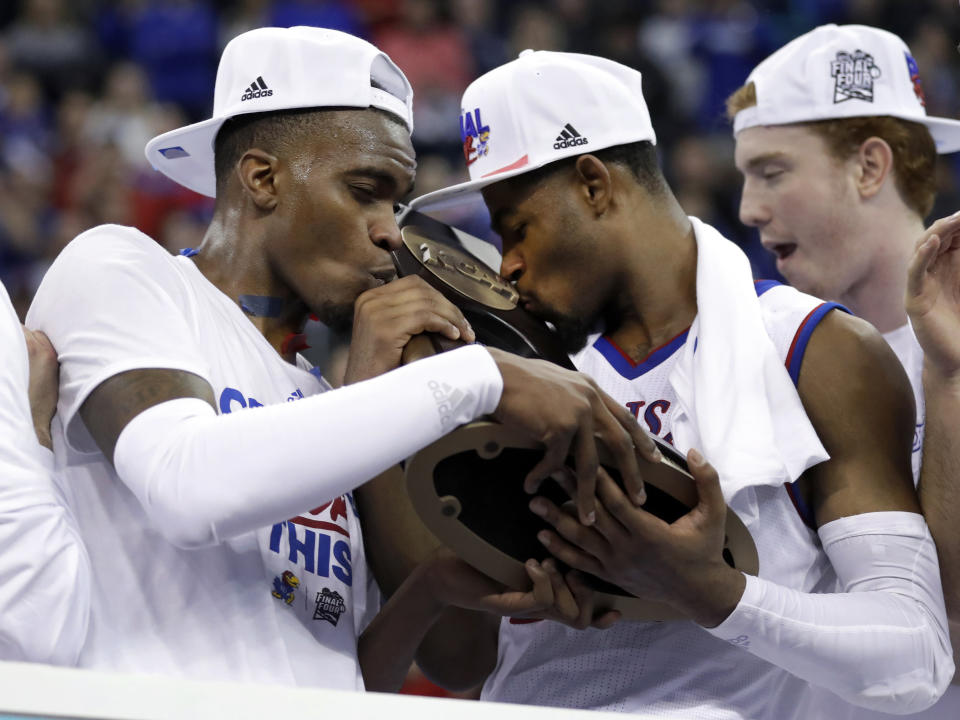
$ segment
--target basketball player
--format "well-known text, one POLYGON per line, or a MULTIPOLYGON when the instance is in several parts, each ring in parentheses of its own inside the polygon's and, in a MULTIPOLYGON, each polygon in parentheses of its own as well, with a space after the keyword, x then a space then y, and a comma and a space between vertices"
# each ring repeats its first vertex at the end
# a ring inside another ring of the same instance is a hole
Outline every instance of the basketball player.
MULTIPOLYGON (((736 137, 736 163, 744 178, 740 212, 742 222, 759 229, 762 244, 777 257, 778 269, 796 289, 839 302, 879 329, 910 377, 917 414, 911 464, 921 503, 939 550, 948 610, 960 614, 960 582, 947 561, 960 555, 960 533, 937 514, 953 500, 942 483, 922 481, 921 456, 931 445, 924 442, 925 396, 922 379, 924 355, 909 323, 904 305, 908 265, 935 198, 935 169, 937 154, 960 150, 960 122, 926 115, 918 67, 904 41, 891 33, 871 27, 825 25, 794 40, 762 62, 727 102, 736 137)), ((952 687, 928 716, 947 718, 960 717, 960 687, 952 687)), ((954 649, 960 647, 954 632, 954 649)))
MULTIPOLYGON (((690 619, 670 622, 620 622, 608 630, 575 630, 550 621, 519 624, 505 619, 487 633, 489 654, 473 653, 473 670, 486 677, 484 699, 631 712, 670 718, 802 718, 828 716, 809 682, 861 706, 901 713, 929 707, 954 675, 935 548, 918 506, 910 476, 913 405, 908 382, 895 356, 873 328, 830 304, 776 283, 753 284, 747 260, 733 244, 680 208, 657 165, 652 128, 636 71, 605 59, 573 54, 525 51, 519 58, 477 79, 463 94, 461 125, 471 181, 415 200, 417 209, 438 207, 480 190, 504 244, 502 273, 514 281, 525 308, 557 325, 579 367, 634 413, 645 428, 687 455, 699 493, 699 504, 673 525, 657 520, 601 474, 596 522, 589 527, 540 496, 530 506, 555 528, 539 537, 557 559, 645 597, 673 605, 690 619), (749 577, 724 564, 721 555, 725 502, 745 522, 760 552, 759 577, 749 577)), ((422 665, 441 679, 444 668, 421 653, 422 665)))
POLYGON ((90 564, 74 523, 53 481, 51 422, 56 406, 57 369, 56 356, 44 334, 22 329, 4 288, 0 284, 0 340, 4 361, 0 366, 0 549, 0 660, 73 664, 80 652, 85 633, 90 591, 90 564))
MULTIPOLYGON (((409 337, 427 331, 472 341, 472 331, 459 311, 419 279, 394 279, 388 251, 401 241, 393 209, 414 182, 410 84, 390 59, 367 42, 332 30, 302 28, 253 30, 232 40, 220 61, 212 119, 164 134, 147 144, 147 156, 159 170, 191 189, 216 198, 214 217, 201 246, 174 258, 135 229, 108 225, 81 234, 59 255, 39 289, 29 314, 31 325, 45 331, 60 355, 61 375, 57 447, 58 475, 90 555, 94 580, 88 626, 80 666, 236 681, 360 688, 366 675, 375 689, 390 689, 409 665, 395 644, 415 642, 423 624, 376 625, 360 652, 374 666, 358 666, 358 637, 377 608, 351 489, 462 423, 487 413, 546 442, 547 452, 534 477, 555 470, 573 447, 584 481, 581 514, 591 520, 598 437, 610 446, 638 490, 637 452, 653 458, 656 450, 628 415, 585 377, 473 345, 393 371, 409 337), (300 329, 311 311, 330 324, 355 324, 345 387, 333 392, 299 357, 300 329)), ((519 609, 549 605, 537 586, 519 599, 519 609)), ((541 590, 553 587, 548 571, 530 569, 541 590)), ((451 591, 439 600, 469 602, 451 591)), ((506 594, 506 608, 517 609, 516 596, 506 594)))

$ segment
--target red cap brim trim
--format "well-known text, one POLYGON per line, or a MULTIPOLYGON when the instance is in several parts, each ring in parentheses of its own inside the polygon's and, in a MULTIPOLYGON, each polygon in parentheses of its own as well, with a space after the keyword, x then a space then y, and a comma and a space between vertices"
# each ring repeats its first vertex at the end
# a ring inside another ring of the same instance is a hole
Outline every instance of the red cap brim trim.
POLYGON ((498 174, 522 167, 529 163, 528 155, 525 155, 518 160, 506 166, 482 175, 481 178, 486 178, 498 174))

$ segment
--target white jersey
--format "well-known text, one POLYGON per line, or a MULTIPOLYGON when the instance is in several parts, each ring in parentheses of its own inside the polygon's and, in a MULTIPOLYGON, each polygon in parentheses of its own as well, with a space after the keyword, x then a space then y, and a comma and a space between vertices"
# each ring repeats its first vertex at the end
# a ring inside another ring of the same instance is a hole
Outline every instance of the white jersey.
POLYGON ((316 498, 316 508, 286 521, 202 549, 186 550, 172 546, 152 525, 139 502, 96 448, 78 412, 88 394, 103 381, 125 371, 144 368, 174 369, 196 374, 211 383, 219 413, 254 412, 259 406, 298 400, 330 387, 302 361, 296 366, 285 362, 234 302, 208 281, 188 257, 172 257, 146 235, 127 227, 101 226, 80 235, 61 253, 45 277, 28 316, 32 326, 47 332, 62 362, 59 412, 64 426, 54 439, 59 481, 76 516, 92 562, 93 582, 89 629, 79 664, 83 667, 184 676, 189 678, 360 689, 363 685, 356 655, 356 638, 375 609, 353 497, 316 498))
MULTIPOLYGON (((810 717, 811 696, 809 683, 712 635, 691 621, 621 622, 610 629, 578 631, 550 621, 521 623, 504 619, 500 627, 498 664, 483 688, 482 699, 553 706, 639 713, 646 717, 772 720, 810 717)), ((759 551, 759 577, 805 592, 832 592, 837 581, 799 494, 790 486, 747 487, 732 497, 730 505, 749 529, 759 551)), ((599 337, 573 358, 578 369, 593 377, 608 394, 629 408, 648 431, 672 444, 672 412, 677 402, 668 379, 688 335, 683 333, 635 365, 605 337, 599 337)), ((766 329, 796 384, 807 342, 820 320, 837 305, 824 302, 777 283, 766 281, 756 283, 766 329)))
POLYGON ((79 654, 86 630, 90 575, 89 563, 74 522, 52 479, 53 462, 51 453, 37 442, 28 396, 29 360, 20 324, 4 288, 0 284, 0 345, 3 361, 0 365, 0 660, 73 664, 79 654))

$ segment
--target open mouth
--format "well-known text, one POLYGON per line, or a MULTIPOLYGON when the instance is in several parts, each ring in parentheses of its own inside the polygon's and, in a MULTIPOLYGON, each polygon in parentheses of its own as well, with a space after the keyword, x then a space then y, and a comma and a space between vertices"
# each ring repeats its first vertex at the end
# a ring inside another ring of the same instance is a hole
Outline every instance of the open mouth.
POLYGON ((792 243, 786 243, 773 246, 771 249, 776 256, 778 261, 782 261, 788 258, 795 252, 797 245, 792 243))

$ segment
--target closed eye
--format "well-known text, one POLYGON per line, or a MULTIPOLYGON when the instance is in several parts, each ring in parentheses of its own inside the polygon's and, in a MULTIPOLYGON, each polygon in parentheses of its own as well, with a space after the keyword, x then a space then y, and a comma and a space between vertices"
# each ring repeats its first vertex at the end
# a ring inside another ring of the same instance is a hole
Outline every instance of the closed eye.
POLYGON ((375 201, 377 198, 377 188, 373 185, 351 183, 350 186, 351 191, 359 201, 367 203, 375 201))

